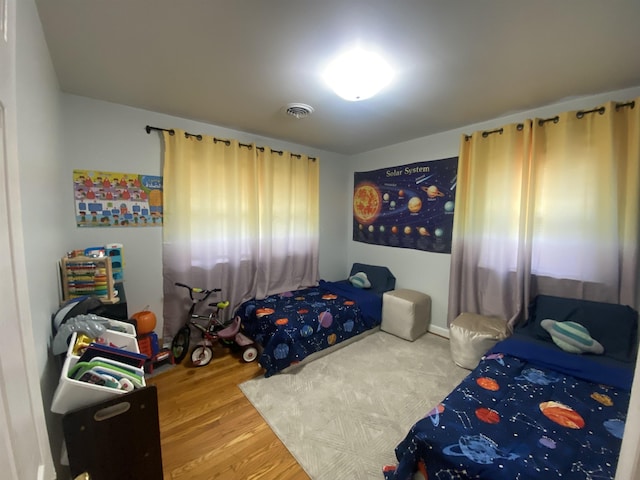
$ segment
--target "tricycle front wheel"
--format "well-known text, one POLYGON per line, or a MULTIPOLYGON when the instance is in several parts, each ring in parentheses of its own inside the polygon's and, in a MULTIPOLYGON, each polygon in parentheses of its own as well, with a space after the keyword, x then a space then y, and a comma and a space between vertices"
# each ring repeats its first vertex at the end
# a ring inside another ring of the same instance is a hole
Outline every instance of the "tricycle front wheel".
POLYGON ((193 365, 197 367, 204 366, 209 364, 213 357, 213 352, 212 348, 207 346, 199 345, 193 349, 191 356, 192 361, 193 365))

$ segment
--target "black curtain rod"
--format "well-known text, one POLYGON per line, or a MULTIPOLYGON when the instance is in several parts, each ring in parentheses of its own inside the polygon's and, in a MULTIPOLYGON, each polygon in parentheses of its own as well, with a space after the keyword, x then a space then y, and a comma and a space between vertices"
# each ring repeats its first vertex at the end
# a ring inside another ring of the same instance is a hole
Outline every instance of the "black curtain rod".
MULTIPOLYGON (((147 134, 150 134, 152 130, 164 132, 168 132, 171 136, 175 135, 175 130, 171 129, 165 129, 148 125, 145 128, 147 134)), ((204 138, 201 134, 192 134, 188 132, 185 132, 185 138, 194 137, 200 141, 204 138)), ((220 139, 213 137, 213 140, 215 143, 220 142, 225 143, 226 147, 230 145, 232 141, 225 139, 220 139)), ((249 144, 239 143, 240 147, 252 148, 252 145, 249 144)), ((270 150, 274 153, 281 155, 285 152, 278 150, 270 150)), ((301 158, 303 156, 300 154, 293 154, 290 155, 297 158, 301 158)), ((256 146, 257 150, 264 151, 265 148, 260 146, 256 146)), ((317 157, 308 157, 310 161, 315 161, 317 157)))
MULTIPOLYGON (((586 114, 595 113, 604 114, 606 109, 602 106, 589 110, 580 110, 576 112, 576 117, 581 120, 586 114)), ((617 103, 615 106, 616 112, 622 108, 628 107, 632 109, 635 107, 635 101, 629 101, 631 102, 617 103)), ((538 125, 541 126, 548 122, 559 123, 559 116, 556 116, 544 119, 538 119, 538 125)), ((482 137, 485 138, 494 133, 503 133, 503 128, 482 132, 482 137)), ((473 135, 465 135, 465 142, 471 139, 473 135)), ((523 124, 518 124, 516 129, 521 130, 523 129, 523 124)))

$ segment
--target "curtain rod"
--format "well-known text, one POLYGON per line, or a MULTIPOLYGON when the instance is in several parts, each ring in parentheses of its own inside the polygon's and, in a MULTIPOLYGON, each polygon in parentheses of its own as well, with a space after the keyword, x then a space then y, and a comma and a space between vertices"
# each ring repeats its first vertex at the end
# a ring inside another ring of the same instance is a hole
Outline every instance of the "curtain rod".
MULTIPOLYGON (((175 129, 166 129, 147 125, 145 128, 147 134, 150 134, 152 130, 164 132, 168 132, 171 136, 175 135, 175 129)), ((201 134, 192 134, 188 132, 185 132, 185 138, 194 137, 200 141, 204 138, 201 134)), ((227 139, 219 139, 213 136, 213 140, 215 143, 220 142, 225 143, 226 147, 230 145, 231 141, 227 139)), ((241 147, 252 148, 251 144, 238 143, 241 147)), ((284 152, 280 150, 270 150, 274 153, 276 153, 281 156, 284 152)), ((296 154, 292 153, 291 156, 298 158, 302 158, 302 154, 296 154)), ((265 147, 257 146, 256 147, 259 151, 264 151, 265 147)), ((307 157, 312 161, 316 162, 316 157, 307 157)))
MULTIPOLYGON (((580 110, 576 112, 576 118, 581 119, 587 114, 594 113, 598 113, 601 115, 605 113, 605 107, 601 106, 590 110, 580 110)), ((538 119, 538 125, 541 126, 548 122, 558 123, 559 119, 559 115, 544 119, 538 119)), ((635 101, 628 102, 615 104, 615 110, 617 111, 624 107, 628 107, 632 109, 635 107, 635 101)), ((482 132, 482 137, 485 138, 494 133, 503 133, 503 128, 482 132)), ((517 126, 517 130, 522 130, 524 126, 521 122, 517 126)), ((471 139, 473 135, 465 135, 465 142, 471 139)))

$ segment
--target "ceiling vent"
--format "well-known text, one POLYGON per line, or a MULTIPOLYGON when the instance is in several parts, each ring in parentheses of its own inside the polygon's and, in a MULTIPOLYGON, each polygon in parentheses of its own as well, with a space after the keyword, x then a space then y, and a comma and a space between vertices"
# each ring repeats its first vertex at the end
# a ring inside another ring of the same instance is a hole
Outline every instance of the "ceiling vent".
POLYGON ((314 111, 313 107, 302 103, 290 103, 285 108, 285 113, 298 119, 304 118, 312 114, 314 111))

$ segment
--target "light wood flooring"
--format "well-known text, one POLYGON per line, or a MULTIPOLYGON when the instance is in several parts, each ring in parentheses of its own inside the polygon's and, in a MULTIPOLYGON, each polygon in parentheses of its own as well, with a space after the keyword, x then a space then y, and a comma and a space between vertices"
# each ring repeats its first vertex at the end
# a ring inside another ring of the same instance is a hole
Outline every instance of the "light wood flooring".
POLYGON ((233 480, 309 480, 308 476, 240 390, 238 384, 262 374, 262 370, 256 362, 248 364, 243 362, 238 354, 226 348, 216 347, 214 359, 205 367, 192 367, 188 358, 179 365, 149 379, 146 384, 157 386, 164 480, 212 480, 216 479, 233 480))

